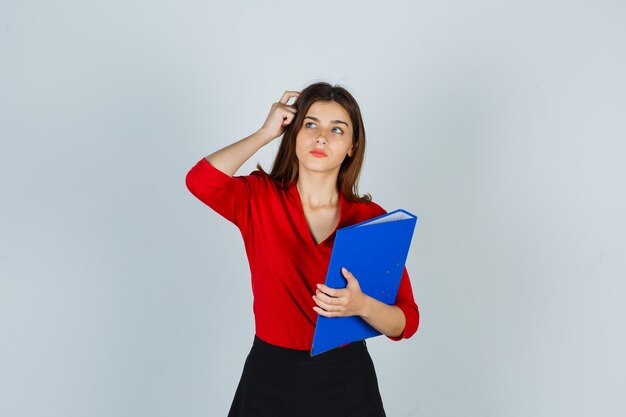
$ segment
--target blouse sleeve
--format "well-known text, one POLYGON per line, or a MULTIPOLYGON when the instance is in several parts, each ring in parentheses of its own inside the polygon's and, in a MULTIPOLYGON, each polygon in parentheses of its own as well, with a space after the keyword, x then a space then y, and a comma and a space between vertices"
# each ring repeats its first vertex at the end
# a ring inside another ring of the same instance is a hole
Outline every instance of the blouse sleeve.
POLYGON ((415 334, 419 325, 419 312, 418 307, 414 299, 412 288, 406 267, 405 266, 401 279, 395 305, 401 309, 405 316, 406 323, 402 334, 396 337, 387 336, 394 341, 398 341, 402 339, 409 338, 415 334))
POLYGON ((248 176, 235 176, 231 177, 219 170, 208 162, 204 157, 186 174, 186 185, 190 192, 201 201, 242 230, 246 228, 250 220, 250 198, 254 188, 259 181, 259 177, 254 173, 248 176))

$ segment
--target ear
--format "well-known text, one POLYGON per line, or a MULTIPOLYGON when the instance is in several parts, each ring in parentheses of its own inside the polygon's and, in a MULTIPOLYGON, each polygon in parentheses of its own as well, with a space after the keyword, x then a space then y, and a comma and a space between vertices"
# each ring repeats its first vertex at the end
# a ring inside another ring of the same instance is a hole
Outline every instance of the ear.
POLYGON ((354 153, 355 148, 354 144, 348 151, 347 155, 348 157, 352 157, 354 153))

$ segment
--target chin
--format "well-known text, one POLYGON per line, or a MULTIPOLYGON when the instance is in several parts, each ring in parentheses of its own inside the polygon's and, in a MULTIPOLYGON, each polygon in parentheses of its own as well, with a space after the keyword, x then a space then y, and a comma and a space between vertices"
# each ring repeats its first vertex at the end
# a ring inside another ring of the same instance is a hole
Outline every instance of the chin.
POLYGON ((335 171, 338 173, 340 166, 330 166, 329 164, 320 162, 316 163, 304 163, 300 162, 299 167, 300 171, 304 170, 312 172, 323 173, 329 173, 335 171))

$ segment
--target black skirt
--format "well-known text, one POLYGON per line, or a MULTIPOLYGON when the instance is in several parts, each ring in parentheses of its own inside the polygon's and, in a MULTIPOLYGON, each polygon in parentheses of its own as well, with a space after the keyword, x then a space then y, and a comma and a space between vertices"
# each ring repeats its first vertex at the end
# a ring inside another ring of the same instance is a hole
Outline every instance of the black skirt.
POLYGON ((234 397, 228 417, 320 417, 384 417, 385 413, 380 395, 374 367, 364 340, 312 357, 309 352, 278 347, 267 343, 255 337, 252 348, 246 360, 241 378, 234 397))

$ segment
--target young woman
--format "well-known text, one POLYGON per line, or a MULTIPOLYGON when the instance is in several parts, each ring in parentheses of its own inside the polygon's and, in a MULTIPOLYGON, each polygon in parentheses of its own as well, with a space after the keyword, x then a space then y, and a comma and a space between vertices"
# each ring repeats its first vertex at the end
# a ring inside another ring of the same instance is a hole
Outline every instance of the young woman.
POLYGON ((336 230, 385 213, 370 197, 358 195, 357 184, 365 153, 365 132, 358 103, 346 89, 326 83, 314 83, 300 92, 286 91, 278 102, 273 104, 265 123, 257 132, 200 160, 187 174, 186 183, 189 190, 199 199, 239 228, 243 237, 251 271, 256 335, 228 416, 300 417, 307 416, 377 417, 385 415, 374 368, 364 341, 350 344, 313 357, 309 356, 317 315, 335 317, 356 315, 393 340, 411 337, 417 331, 419 316, 408 274, 404 271, 395 305, 387 305, 361 292, 357 278, 344 268, 342 272, 347 282, 346 289, 333 289, 324 285, 336 230), (271 172, 267 174, 260 168, 246 176, 235 176, 236 172, 258 149, 283 135, 271 172))

